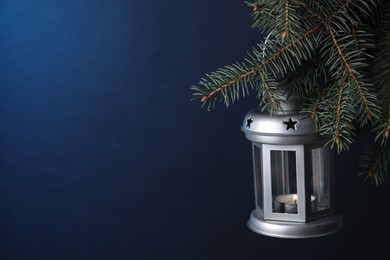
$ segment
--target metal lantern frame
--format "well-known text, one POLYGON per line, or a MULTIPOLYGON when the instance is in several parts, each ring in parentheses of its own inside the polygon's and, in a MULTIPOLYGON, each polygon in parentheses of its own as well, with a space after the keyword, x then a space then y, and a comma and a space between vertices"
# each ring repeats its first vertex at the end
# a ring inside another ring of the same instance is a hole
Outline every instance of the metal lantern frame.
POLYGON ((263 112, 258 109, 254 109, 248 112, 241 128, 247 139, 252 142, 255 200, 255 207, 248 221, 248 227, 255 232, 269 236, 284 238, 303 238, 323 236, 337 232, 343 225, 342 214, 335 209, 335 201, 333 151, 326 144, 329 139, 325 136, 319 134, 315 122, 309 118, 305 117, 298 112, 299 100, 285 100, 281 110, 274 111, 272 114, 263 112))

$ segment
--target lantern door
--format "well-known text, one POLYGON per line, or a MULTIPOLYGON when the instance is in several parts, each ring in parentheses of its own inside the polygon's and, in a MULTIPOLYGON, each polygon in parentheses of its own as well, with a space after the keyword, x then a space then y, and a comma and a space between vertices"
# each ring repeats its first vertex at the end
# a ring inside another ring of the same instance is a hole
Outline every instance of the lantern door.
POLYGON ((270 220, 278 220, 306 222, 305 176, 304 145, 271 145, 263 144, 262 155, 263 161, 262 165, 264 182, 264 218, 270 220))

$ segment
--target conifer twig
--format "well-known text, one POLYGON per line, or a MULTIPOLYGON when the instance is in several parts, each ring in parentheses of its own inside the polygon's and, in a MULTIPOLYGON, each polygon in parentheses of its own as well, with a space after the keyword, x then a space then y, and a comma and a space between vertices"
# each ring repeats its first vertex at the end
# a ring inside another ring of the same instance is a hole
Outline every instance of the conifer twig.
POLYGON ((257 65, 249 71, 230 81, 209 93, 208 95, 204 95, 201 100, 202 104, 206 102, 213 96, 217 93, 234 84, 240 80, 249 76, 252 74, 257 72, 270 62, 274 60, 277 57, 288 50, 296 44, 316 31, 321 28, 322 24, 320 23, 308 30, 300 36, 290 42, 278 51, 266 59, 260 64, 257 65))
MULTIPOLYGON (((201 101, 203 103, 207 102, 212 96, 236 83, 240 80, 249 76, 257 72, 270 62, 280 55, 311 34, 319 29, 324 25, 326 25, 332 21, 336 15, 345 10, 349 4, 351 4, 352 0, 348 0, 336 11, 329 17, 326 21, 313 11, 310 8, 306 7, 306 10, 311 14, 319 19, 320 23, 315 26, 311 28, 301 35, 290 42, 285 46, 249 71, 241 75, 217 88, 206 95, 202 96, 201 101)), ((367 101, 363 92, 362 91, 360 84, 354 74, 352 74, 354 79, 357 84, 366 108, 368 115, 369 120, 371 120, 371 113, 369 108, 367 105, 367 101)), ((252 4, 254 11, 264 8, 264 5, 256 3, 252 4)), ((286 0, 286 20, 288 24, 288 1, 286 0)), ((346 64, 348 69, 351 73, 352 72, 347 62, 346 64)), ((341 49, 338 48, 339 53, 342 55, 341 49)), ((342 57, 344 62, 344 60, 346 61, 344 57, 342 57)), ((333 39, 335 42, 334 34, 333 39)), ((333 34, 333 32, 330 33, 333 34)))
MULTIPOLYGON (((336 117, 335 134, 335 141, 337 145, 339 144, 340 140, 340 128, 341 114, 342 98, 344 89, 344 85, 343 83, 340 87, 339 92, 337 104, 336 117)), ((344 84, 344 79, 343 82, 344 84)))
POLYGON ((340 57, 342 60, 351 78, 352 78, 356 85, 361 95, 361 97, 363 101, 368 118, 371 122, 372 118, 372 114, 367 101, 366 97, 364 93, 361 85, 355 74, 352 70, 346 58, 341 49, 333 32, 332 28, 327 27, 328 31, 330 34, 333 42, 335 46, 336 47, 340 57))
POLYGON ((264 75, 264 71, 262 70, 263 69, 259 70, 259 73, 262 80, 264 84, 264 87, 268 94, 271 101, 272 107, 275 109, 281 108, 280 107, 278 103, 277 103, 273 94, 270 90, 270 88, 265 79, 264 75))
POLYGON ((285 30, 282 34, 282 40, 285 40, 286 39, 288 35, 289 25, 289 0, 285 0, 285 30))
POLYGON ((226 83, 220 87, 214 90, 207 95, 203 96, 201 100, 202 103, 206 102, 207 100, 217 93, 221 91, 242 79, 245 78, 250 75, 256 72, 259 68, 260 67, 254 67, 254 68, 244 74, 243 74, 236 78, 226 83))
POLYGON ((319 94, 314 105, 311 112, 310 117, 313 121, 314 120, 317 118, 317 111, 320 100, 320 96, 319 94))

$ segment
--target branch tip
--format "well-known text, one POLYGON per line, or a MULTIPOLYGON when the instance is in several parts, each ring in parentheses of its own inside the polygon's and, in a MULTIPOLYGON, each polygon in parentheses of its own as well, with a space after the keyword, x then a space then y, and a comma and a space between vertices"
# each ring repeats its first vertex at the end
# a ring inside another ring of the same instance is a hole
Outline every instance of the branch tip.
POLYGON ((339 135, 340 134, 336 133, 336 137, 335 142, 338 146, 340 142, 339 138, 339 135))
POLYGON ((281 37, 283 41, 287 38, 288 34, 288 31, 285 31, 283 32, 281 37))
POLYGON ((262 8, 263 6, 264 5, 257 3, 255 3, 251 6, 253 7, 253 11, 256 11, 262 8))

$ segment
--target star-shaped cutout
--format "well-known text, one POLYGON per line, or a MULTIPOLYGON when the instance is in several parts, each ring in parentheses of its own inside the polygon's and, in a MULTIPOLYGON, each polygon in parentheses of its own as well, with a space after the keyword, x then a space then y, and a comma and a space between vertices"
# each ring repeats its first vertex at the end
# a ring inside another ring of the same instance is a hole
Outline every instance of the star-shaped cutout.
POLYGON ((252 117, 249 117, 247 120, 247 122, 246 127, 250 128, 251 123, 253 122, 252 117))
POLYGON ((299 122, 295 121, 293 121, 292 118, 288 118, 290 119, 286 122, 282 122, 287 125, 286 130, 287 130, 291 129, 296 130, 296 129, 295 125, 299 122))

